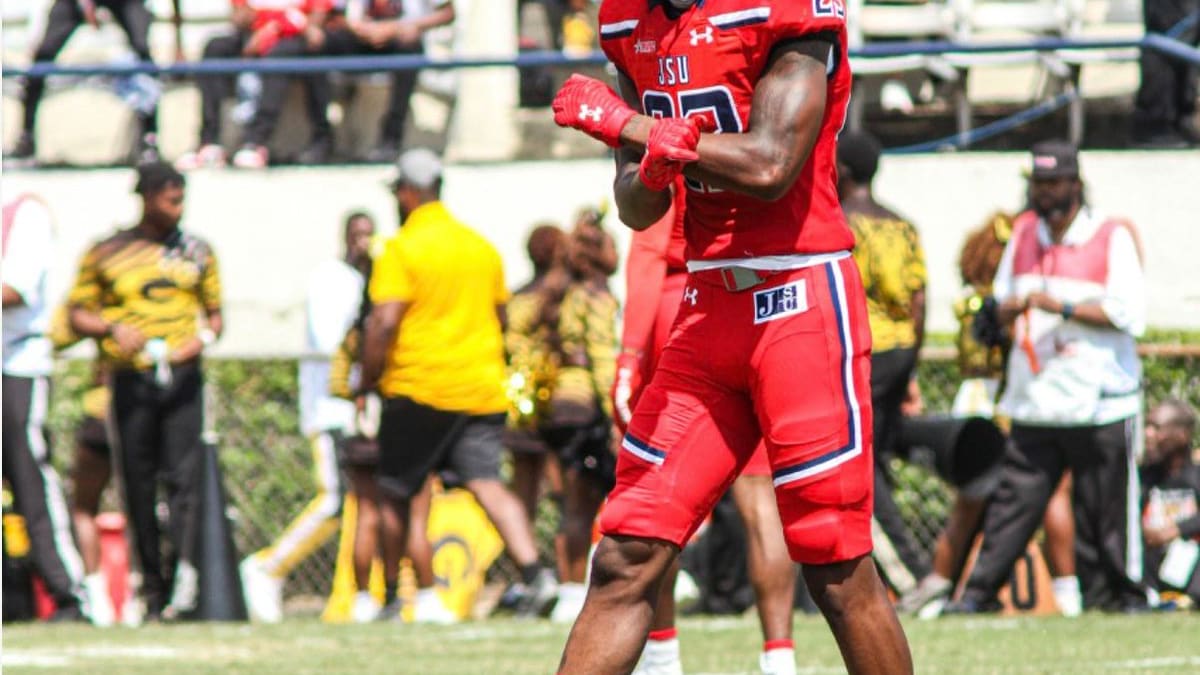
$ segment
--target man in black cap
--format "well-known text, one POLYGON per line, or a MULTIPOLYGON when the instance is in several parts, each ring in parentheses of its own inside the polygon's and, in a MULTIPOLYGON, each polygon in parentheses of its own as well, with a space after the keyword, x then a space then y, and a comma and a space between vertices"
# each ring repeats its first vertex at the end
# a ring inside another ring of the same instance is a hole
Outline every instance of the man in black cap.
POLYGON ((948 614, 999 610, 996 594, 1041 521, 1047 503, 1066 469, 1072 470, 1072 500, 1076 529, 1076 567, 1084 608, 1111 611, 1135 610, 1145 606, 1139 545, 1140 538, 1133 445, 1141 398, 1141 366, 1136 351, 1136 339, 1145 329, 1145 288, 1136 235, 1130 222, 1100 216, 1084 202, 1076 148, 1061 140, 1035 144, 1028 174, 1030 210, 1017 217, 993 284, 1000 322, 1010 326, 1014 342, 1007 362, 1006 388, 998 408, 1013 421, 1000 484, 985 514, 983 546, 960 601, 945 608, 948 614))
MULTIPOLYGON (((481 235, 454 217, 441 200, 442 164, 437 154, 426 148, 412 148, 398 157, 396 177, 391 184, 402 224, 373 264, 368 289, 372 308, 366 323, 362 355, 361 393, 377 392, 382 398, 377 479, 380 498, 382 556, 384 560, 387 603, 394 603, 397 577, 413 499, 419 495, 431 473, 449 471, 471 492, 492 521, 522 576, 518 609, 525 614, 547 613, 558 595, 554 572, 541 565, 531 523, 519 499, 500 481, 502 439, 508 403, 504 387, 506 372, 502 329, 508 295, 499 252, 481 235)), ((432 566, 415 559, 418 588, 413 616, 416 622, 451 623, 459 618, 444 605, 435 588, 432 566)))

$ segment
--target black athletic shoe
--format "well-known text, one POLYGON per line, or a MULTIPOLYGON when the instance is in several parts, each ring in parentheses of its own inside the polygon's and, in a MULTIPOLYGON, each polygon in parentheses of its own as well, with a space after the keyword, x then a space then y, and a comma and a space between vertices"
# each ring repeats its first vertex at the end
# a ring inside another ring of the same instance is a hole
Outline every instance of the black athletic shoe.
POLYGON ((333 145, 331 138, 317 138, 309 146, 298 155, 297 159, 297 163, 301 165, 321 165, 328 164, 331 158, 333 145))
POLYGON ((29 132, 22 132, 12 150, 7 154, 8 158, 15 160, 30 160, 35 158, 36 154, 36 147, 33 135, 29 132))
POLYGON ((400 153, 399 145, 394 141, 384 141, 370 150, 364 155, 363 160, 368 163, 389 164, 396 162, 400 153))
POLYGON ((530 584, 519 584, 515 586, 517 597, 515 604, 515 612, 518 617, 541 617, 548 616, 557 600, 558 588, 558 583, 553 572, 547 568, 542 568, 530 584))
POLYGON ((1178 122, 1177 129, 1178 134, 1189 144, 1193 146, 1200 146, 1200 129, 1194 119, 1186 118, 1178 122))
POLYGON ((954 615, 996 614, 1002 609, 1001 603, 994 598, 980 601, 965 598, 961 600, 949 603, 943 608, 941 614, 943 616, 954 615))
POLYGON ((396 622, 401 620, 401 615, 402 603, 398 598, 394 598, 380 609, 373 622, 396 622))
POLYGON ((71 604, 58 607, 46 620, 51 623, 87 622, 87 618, 78 604, 71 604))

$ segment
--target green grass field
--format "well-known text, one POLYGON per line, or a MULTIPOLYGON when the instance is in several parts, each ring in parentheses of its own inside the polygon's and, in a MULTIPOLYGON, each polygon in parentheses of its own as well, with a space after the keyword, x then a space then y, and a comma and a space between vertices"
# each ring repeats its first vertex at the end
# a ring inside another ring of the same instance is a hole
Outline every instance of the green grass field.
MULTIPOLYGON (((444 675, 457 674, 544 674, 553 672, 568 628, 548 623, 498 619, 446 627, 416 627, 408 625, 326 625, 314 620, 296 619, 274 626, 187 624, 99 630, 83 625, 58 626, 38 625, 4 626, 2 669, 6 675, 67 673, 127 675, 173 673, 336 674, 343 673, 444 675)), ((1200 673, 1200 613, 1135 616, 1087 616, 1074 620, 1055 618, 961 618, 905 622, 919 673, 978 674, 1005 673, 1200 673)), ((685 670, 690 674, 757 673, 757 621, 747 618, 684 619, 680 629, 685 670)), ((819 617, 797 616, 795 633, 800 674, 834 674, 844 672, 831 636, 819 617)))

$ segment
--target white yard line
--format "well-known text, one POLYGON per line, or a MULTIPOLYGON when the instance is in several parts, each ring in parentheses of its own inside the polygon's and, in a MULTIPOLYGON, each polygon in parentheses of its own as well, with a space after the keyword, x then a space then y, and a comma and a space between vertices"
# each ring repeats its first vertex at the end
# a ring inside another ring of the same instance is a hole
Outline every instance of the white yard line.
POLYGON ((1200 666, 1200 656, 1163 656, 1138 659, 1134 659, 1111 662, 1103 666, 1107 669, 1154 668, 1171 667, 1200 666))

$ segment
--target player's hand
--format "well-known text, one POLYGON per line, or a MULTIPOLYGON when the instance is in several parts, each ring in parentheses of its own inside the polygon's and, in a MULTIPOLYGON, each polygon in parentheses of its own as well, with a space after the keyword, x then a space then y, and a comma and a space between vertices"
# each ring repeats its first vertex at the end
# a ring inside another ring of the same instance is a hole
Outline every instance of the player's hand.
POLYGON ((322 28, 316 25, 308 25, 304 31, 304 37, 307 48, 312 52, 320 52, 325 43, 326 36, 322 28))
POLYGON ((900 405, 900 411, 903 416, 908 417, 913 417, 921 415, 924 411, 924 403, 920 387, 916 378, 909 379, 909 381, 904 398, 900 405))
POLYGON ((82 13, 86 23, 93 28, 99 29, 96 4, 93 0, 78 0, 78 6, 82 13))
POLYGON ((138 328, 125 324, 115 323, 110 326, 110 337, 114 340, 121 355, 127 358, 131 358, 142 351, 147 341, 145 336, 138 328))
POLYGON ((280 29, 278 25, 274 23, 270 23, 261 27, 252 33, 246 42, 243 48, 243 55, 249 57, 255 57, 264 56, 278 43, 280 35, 280 29))
POLYGON ((573 73, 560 89, 551 104, 555 123, 560 126, 578 129, 614 148, 620 146, 620 132, 636 113, 607 85, 596 79, 573 73))
POLYGON ((1028 307, 1035 308, 1047 312, 1055 314, 1060 313, 1063 307, 1063 303, 1044 292, 1040 291, 1035 291, 1028 296, 1026 300, 1028 307))
POLYGON ((699 156, 696 150, 700 137, 701 129, 696 118, 664 118, 656 121, 650 130, 639 171, 640 179, 646 187, 654 191, 662 191, 671 186, 686 164, 698 160, 699 156))
POLYGON ((405 45, 415 45, 420 43, 421 39, 421 31, 413 21, 401 20, 395 23, 393 30, 393 39, 400 44, 405 45))
POLYGON ((1172 523, 1160 528, 1144 528, 1143 535, 1146 544, 1152 547, 1156 547, 1163 546, 1180 537, 1179 530, 1177 524, 1172 523))
POLYGON ((617 357, 614 382, 610 393, 613 404, 614 422, 623 435, 632 416, 633 405, 641 387, 640 376, 640 360, 637 355, 629 352, 623 352, 617 357))

